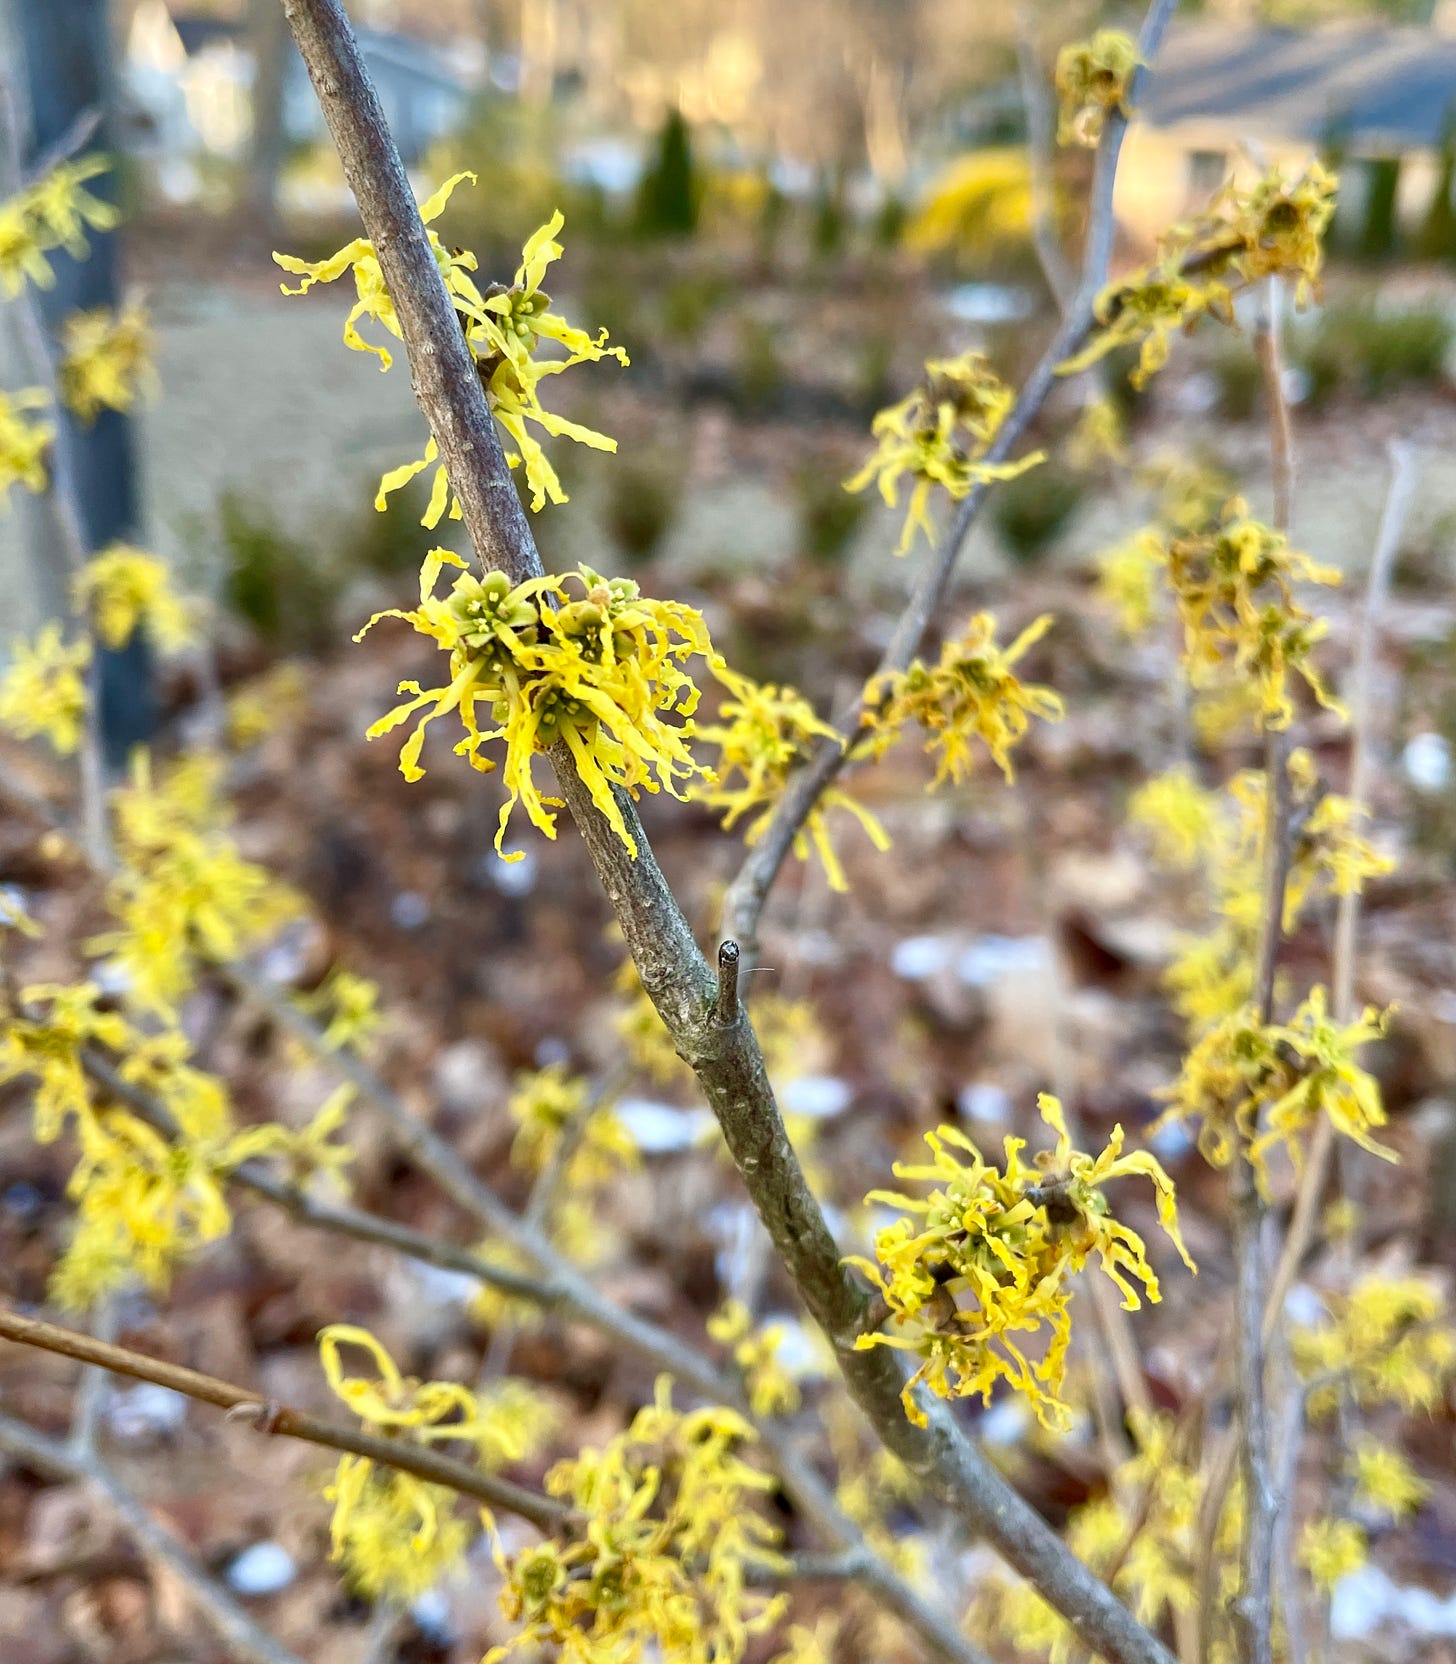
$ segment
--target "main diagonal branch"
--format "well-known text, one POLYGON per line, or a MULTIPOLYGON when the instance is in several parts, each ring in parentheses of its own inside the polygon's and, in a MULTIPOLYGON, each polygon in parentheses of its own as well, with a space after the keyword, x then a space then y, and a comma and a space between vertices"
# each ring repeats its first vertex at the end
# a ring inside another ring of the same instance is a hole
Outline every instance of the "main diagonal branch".
MULTIPOLYGON (((973 1531, 986 1536, 1068 1621, 1086 1646, 1117 1664, 1171 1664, 1170 1655, 996 1472, 940 1404, 923 1430, 907 1421, 900 1400, 904 1371, 888 1349, 855 1350, 867 1303, 865 1292, 850 1276, 787 1137, 751 1024, 740 1008, 731 1024, 717 1021, 717 982, 657 864, 628 797, 619 793, 624 820, 639 849, 635 860, 601 815, 567 758, 553 756, 561 787, 631 950, 641 981, 712 1106, 748 1191, 811 1314, 832 1342, 843 1378, 882 1439, 973 1531)), ((291 27, 319 96, 400 320, 418 392, 480 553, 521 578, 537 558, 516 505, 470 476, 477 464, 494 480, 500 455, 481 388, 468 359, 421 221, 339 0, 282 0, 291 27)), ((1166 18, 1175 0, 1154 0, 1154 15, 1166 18)))
MULTIPOLYGON (((1080 276, 1066 306, 1062 324, 1031 373, 984 459, 988 466, 1005 462, 1033 424, 1057 379, 1058 367, 1076 352, 1095 325, 1095 301, 1107 281, 1115 230, 1113 205, 1118 163, 1128 119, 1116 110, 1109 115, 1099 142, 1088 206, 1088 221, 1080 276)), ((783 864, 822 795, 850 760, 850 746, 826 740, 784 791, 766 828, 747 854, 724 899, 723 927, 753 958, 760 915, 783 864)), ((974 485, 959 507, 948 536, 921 573, 880 662, 875 679, 907 670, 943 603, 955 565, 992 488, 984 480, 974 485)), ((1179 0, 1152 0, 1138 38, 1139 56, 1145 65, 1154 57, 1179 0)), ((858 729, 863 705, 857 698, 836 714, 834 726, 851 740, 858 729)))

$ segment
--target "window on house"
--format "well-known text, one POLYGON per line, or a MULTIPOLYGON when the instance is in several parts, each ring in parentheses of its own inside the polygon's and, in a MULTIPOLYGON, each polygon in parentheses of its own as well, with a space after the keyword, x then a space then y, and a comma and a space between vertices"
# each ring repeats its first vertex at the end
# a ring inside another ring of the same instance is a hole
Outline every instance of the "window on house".
POLYGON ((1208 150, 1196 150, 1189 153, 1187 159, 1188 187, 1190 198, 1198 200, 1208 197, 1222 185, 1228 173, 1228 159, 1226 151, 1208 150))

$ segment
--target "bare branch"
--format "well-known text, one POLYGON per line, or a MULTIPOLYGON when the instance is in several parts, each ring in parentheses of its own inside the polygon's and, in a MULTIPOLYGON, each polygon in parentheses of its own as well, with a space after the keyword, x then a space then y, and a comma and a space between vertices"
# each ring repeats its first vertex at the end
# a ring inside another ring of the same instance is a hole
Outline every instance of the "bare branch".
MULTIPOLYGON (((752 1199, 811 1313, 832 1342, 846 1384, 885 1441, 927 1487, 975 1529, 984 1533, 1068 1620, 1087 1644, 1118 1664, 1169 1664, 1166 1650, 1079 1561, 966 1439, 947 1408, 937 1403, 924 1430, 907 1421, 900 1402, 904 1371, 887 1348, 856 1349, 867 1296, 849 1275, 785 1133, 755 1036, 743 1010, 728 1028, 715 1022, 717 983, 656 863, 629 798, 619 793, 625 824, 637 844, 635 859, 590 800, 587 789, 559 747, 553 754, 558 780, 631 951, 641 982, 704 1090, 752 1199)), ((447 300, 397 158, 338 0, 283 0, 289 19, 322 98, 369 236, 393 253, 409 245, 418 258, 397 269, 379 252, 425 407, 463 501, 459 472, 479 461, 468 449, 451 457, 438 423, 452 432, 490 422, 473 370, 427 381, 415 358, 462 357, 453 313, 447 326, 440 313, 447 300)), ((512 575, 526 576, 523 550, 510 529, 488 524, 493 499, 477 491, 465 517, 485 546, 501 549, 512 575)), ((1154 0, 1153 15, 1166 19, 1174 0, 1154 0)), ((1112 233, 1094 224, 1092 243, 1107 246, 1112 233)))
POLYGON ((1046 84, 1036 48, 1028 6, 1023 2, 1014 8, 1015 40, 1022 101, 1026 120, 1032 203, 1031 226, 1033 242, 1042 271, 1060 311, 1066 313, 1077 287, 1077 277, 1068 260, 1058 235, 1054 172, 1057 111, 1046 84))
MULTIPOLYGON (((1095 324, 1094 304, 1107 279, 1115 231, 1113 204, 1118 162, 1128 120, 1114 111, 1108 117, 1100 139, 1091 188, 1081 274, 1058 331, 1027 380, 984 460, 992 464, 1006 461, 1028 431, 1056 382, 1058 367, 1077 351, 1095 324)), ((786 787, 766 828, 744 859, 724 898, 723 931, 738 940, 751 961, 756 955, 759 919, 770 891, 796 839, 823 792, 850 761, 850 747, 827 739, 786 787)), ((896 675, 908 668, 941 606, 963 546, 989 495, 990 486, 979 482, 963 500, 944 543, 923 568, 875 675, 896 675)), ((1139 36, 1139 56, 1146 64, 1155 56, 1178 0, 1152 0, 1139 36)), ((852 736, 860 726, 861 705, 857 701, 836 715, 834 727, 852 736)))
POLYGON ((353 1454, 443 1486, 520 1516, 547 1533, 559 1527, 569 1514, 561 1502, 485 1472, 426 1446, 399 1439, 377 1437, 334 1425, 305 1412, 268 1402, 235 1384, 0 1307, 0 1338, 65 1356, 130 1378, 151 1383, 224 1410, 242 1413, 258 1431, 292 1438, 346 1454, 353 1454))
MULTIPOLYGON (((1263 1328, 1266 1304, 1263 1229, 1266 1212, 1251 1163, 1241 1150, 1235 1157, 1230 1176, 1235 1265, 1235 1358, 1239 1432, 1239 1464, 1245 1490, 1240 1590, 1234 1605, 1243 1664, 1272 1664, 1273 1586, 1277 1524, 1280 1500, 1271 1447, 1263 1328)), ((1258 1022, 1267 1025, 1273 1018, 1276 973, 1290 860, 1289 735, 1266 722, 1263 900, 1261 932, 1254 965, 1253 998, 1258 1022)), ((1287 533, 1293 490, 1293 452, 1289 413, 1284 391, 1279 335, 1279 291, 1276 278, 1268 281, 1256 342, 1269 407, 1276 527, 1287 533)))
MULTIPOLYGON (((1362 806, 1368 794, 1369 759, 1372 747, 1372 685, 1381 614, 1415 484, 1418 461, 1412 447, 1396 441, 1390 445, 1391 477, 1374 548, 1356 647, 1349 704, 1351 742, 1347 797, 1362 806)), ((1311 1242, 1336 1140, 1333 1122, 1321 1116, 1311 1139, 1280 1260, 1271 1282, 1264 1320, 1264 1339, 1267 1346, 1281 1318, 1284 1302, 1311 1242)), ((1353 888, 1338 899, 1332 967, 1332 1016, 1341 1024, 1353 1022, 1357 932, 1362 898, 1359 890, 1353 888)))
MULTIPOLYGON (((1417 455, 1409 444, 1394 441, 1389 448, 1391 474, 1368 577, 1366 595, 1356 644, 1350 696, 1350 760, 1346 794, 1356 805, 1365 806, 1368 794, 1372 745, 1372 699, 1374 668, 1382 614, 1398 549, 1413 495, 1417 472, 1417 455)), ((1336 1022, 1348 1023, 1354 1020, 1354 989, 1357 933, 1361 896, 1356 888, 1338 898, 1332 978, 1332 1011, 1336 1022)))
POLYGON ((98 1494, 145 1553, 177 1577, 201 1615, 236 1656, 256 1664, 303 1664, 299 1658, 268 1635, 230 1595, 196 1563, 178 1538, 150 1514, 107 1466, 55 1439, 51 1439, 10 1416, 0 1415, 0 1446, 15 1458, 68 1480, 85 1482, 98 1494))

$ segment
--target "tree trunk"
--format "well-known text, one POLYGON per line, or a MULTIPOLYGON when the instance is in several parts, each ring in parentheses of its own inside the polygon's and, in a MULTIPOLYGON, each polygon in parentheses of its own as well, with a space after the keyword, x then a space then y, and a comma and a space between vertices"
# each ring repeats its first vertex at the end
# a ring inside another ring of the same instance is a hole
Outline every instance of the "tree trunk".
MULTIPOLYGON (((105 0, 16 0, 12 10, 31 116, 26 159, 28 167, 63 139, 84 112, 100 109, 104 118, 91 148, 115 152, 108 135, 112 90, 106 68, 114 60, 105 0)), ((91 550, 138 536, 139 508, 133 425, 127 415, 107 409, 88 425, 64 410, 56 413, 71 460, 81 522, 91 550)), ((99 651, 98 663, 103 750, 109 768, 120 769, 132 747, 149 739, 157 723, 151 652, 140 631, 122 652, 99 651)), ((90 255, 78 261, 59 248, 49 255, 56 277, 55 287, 37 292, 43 316, 53 339, 73 310, 116 305, 118 298, 118 237, 90 231, 90 255)), ((38 499, 28 530, 33 549, 56 570, 61 560, 48 506, 38 499)), ((89 183, 89 189, 116 200, 119 184, 113 172, 89 183)))

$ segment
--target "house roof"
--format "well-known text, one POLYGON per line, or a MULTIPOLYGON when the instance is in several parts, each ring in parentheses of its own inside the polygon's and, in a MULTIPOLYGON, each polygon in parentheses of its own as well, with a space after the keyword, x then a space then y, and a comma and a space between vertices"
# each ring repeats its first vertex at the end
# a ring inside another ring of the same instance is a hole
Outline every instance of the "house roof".
POLYGON ((243 27, 236 22, 207 16, 173 15, 173 24, 188 56, 192 57, 205 48, 217 43, 241 43, 244 35, 243 27))
POLYGON ((1281 29, 1230 30, 1227 26, 1194 25, 1171 32, 1140 99, 1140 114, 1155 127, 1192 127, 1236 141, 1242 139, 1326 141, 1335 134, 1357 151, 1380 154, 1439 145, 1449 118, 1456 115, 1456 40, 1423 28, 1329 27, 1305 31, 1281 29))

